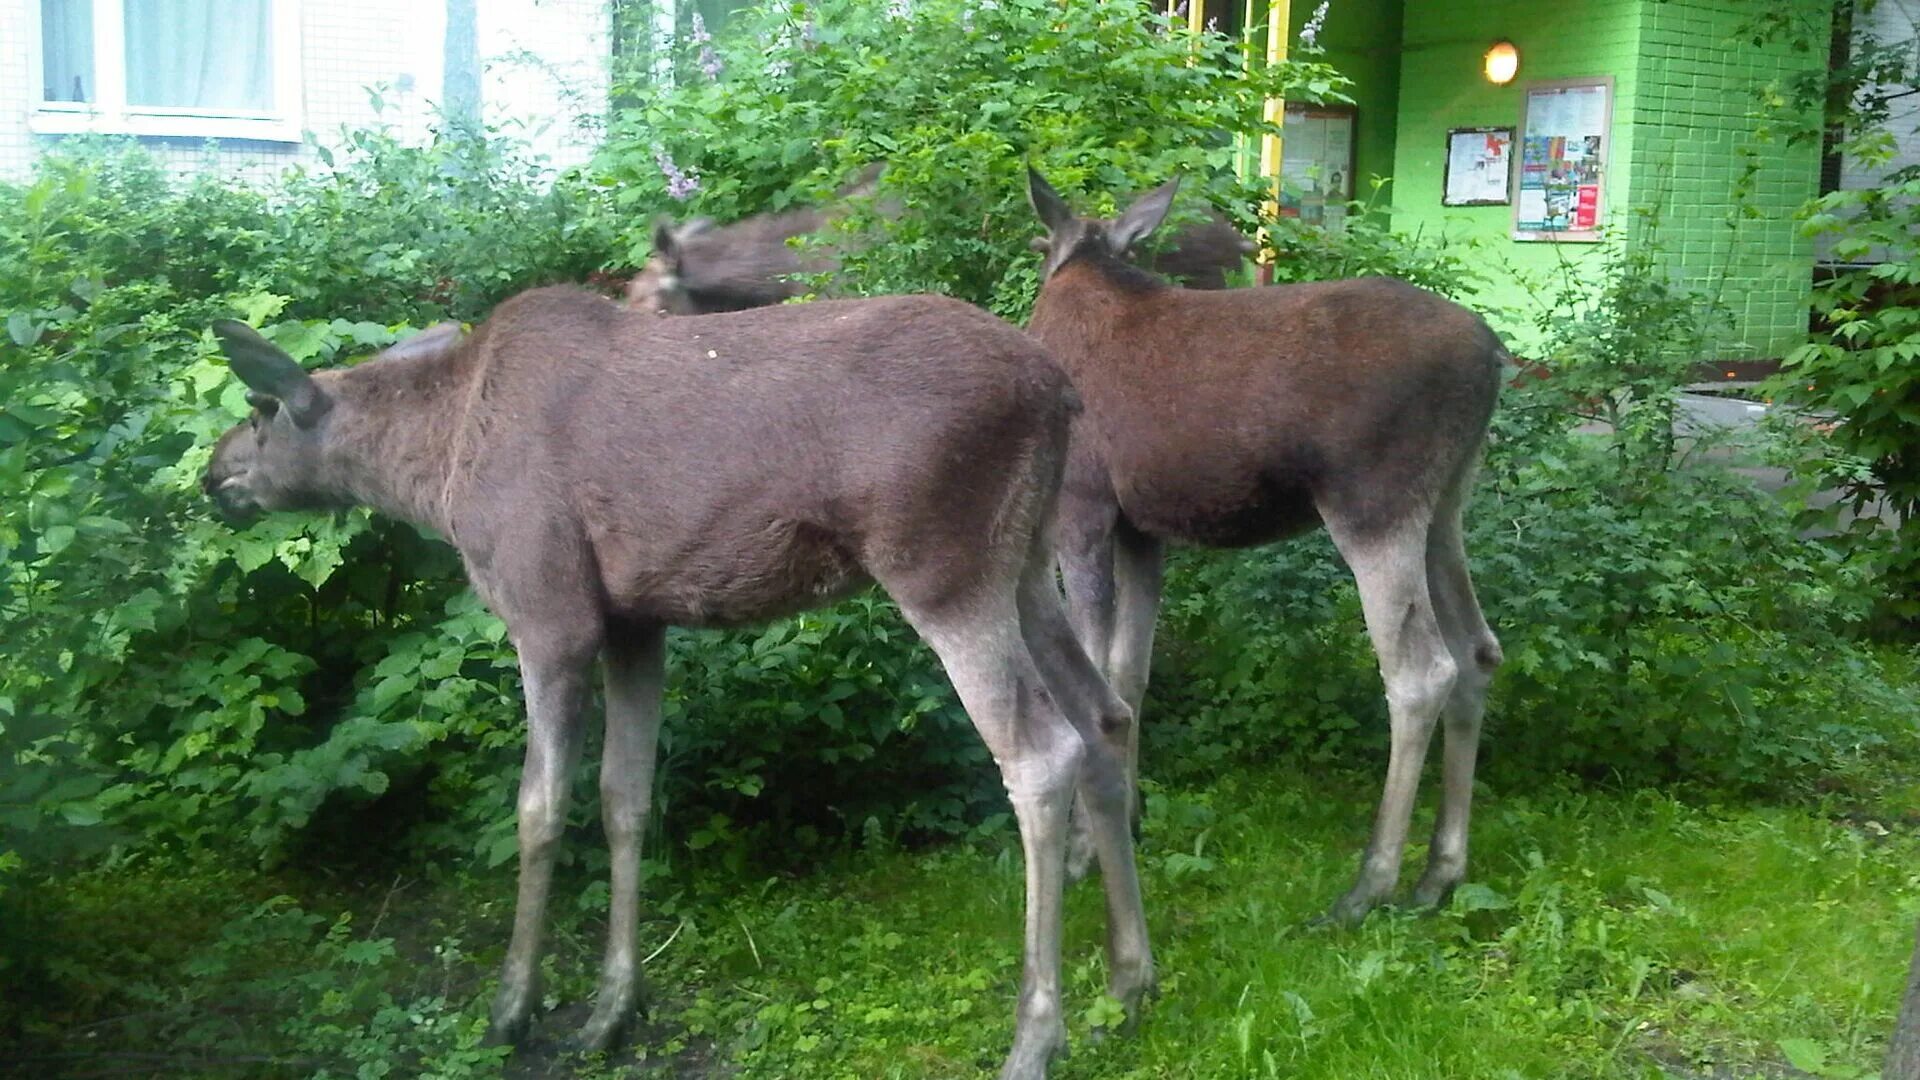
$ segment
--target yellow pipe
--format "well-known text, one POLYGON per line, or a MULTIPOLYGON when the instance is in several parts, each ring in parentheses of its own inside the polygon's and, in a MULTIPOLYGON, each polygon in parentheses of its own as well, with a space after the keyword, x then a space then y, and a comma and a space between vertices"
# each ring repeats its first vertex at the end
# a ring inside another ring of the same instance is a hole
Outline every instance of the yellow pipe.
MULTIPOLYGON (((1280 212, 1281 174, 1283 151, 1281 135, 1269 133, 1261 136, 1260 175, 1270 183, 1270 194, 1262 216, 1270 220, 1277 220, 1280 212)), ((1267 59, 1270 68, 1286 61, 1290 13, 1290 0, 1268 0, 1267 59)), ((1284 123, 1285 101, 1273 96, 1265 101, 1264 118, 1268 123, 1278 127, 1284 123)), ((1271 232, 1263 227, 1259 259, 1270 266, 1262 273, 1270 279, 1271 245, 1271 232)))
POLYGON ((1197 35, 1205 28, 1205 0, 1191 0, 1188 13, 1188 20, 1189 30, 1197 35))

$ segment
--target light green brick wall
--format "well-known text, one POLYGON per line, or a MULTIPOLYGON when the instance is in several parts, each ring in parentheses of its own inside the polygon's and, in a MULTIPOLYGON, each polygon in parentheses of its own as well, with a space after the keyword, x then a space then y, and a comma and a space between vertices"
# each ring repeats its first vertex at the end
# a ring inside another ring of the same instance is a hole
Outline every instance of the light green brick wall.
POLYGON ((1445 131, 1451 127, 1518 125, 1528 82, 1612 75, 1615 86, 1605 222, 1629 243, 1651 245, 1674 279, 1719 296, 1735 313, 1731 339, 1716 347, 1716 358, 1781 355, 1803 334, 1814 250, 1797 233, 1792 212, 1817 191, 1818 148, 1759 141, 1760 90, 1825 56, 1757 46, 1743 30, 1759 9, 1751 0, 1562 0, 1546 10, 1534 0, 1405 0, 1394 168, 1394 224, 1402 232, 1479 241, 1477 259, 1493 280, 1471 298, 1522 350, 1534 347, 1529 321, 1540 283, 1570 275, 1577 281, 1594 275, 1601 245, 1512 241, 1512 207, 1445 208, 1440 205, 1445 131), (1512 39, 1522 55, 1519 77, 1507 87, 1494 87, 1479 76, 1480 57, 1492 40, 1512 39), (1748 162, 1759 163, 1747 185, 1748 162))
POLYGON ((1559 275, 1591 276, 1601 245, 1589 243, 1522 243, 1511 240, 1512 206, 1446 207, 1441 206, 1446 130, 1457 127, 1519 126, 1525 85, 1536 81, 1607 76, 1615 78, 1609 169, 1604 181, 1606 223, 1622 225, 1629 205, 1630 174, 1637 134, 1633 123, 1640 73, 1641 0, 1565 0, 1546 6, 1535 0, 1408 0, 1404 14, 1395 169, 1394 227, 1404 233, 1480 242, 1475 258, 1491 281, 1470 299, 1518 349, 1531 349, 1530 316, 1537 308, 1534 283, 1557 279, 1559 275), (1516 80, 1496 88, 1481 76, 1482 57, 1490 43, 1503 38, 1516 43, 1522 63, 1516 80))
POLYGON ((1810 65, 1819 67, 1826 57, 1757 46, 1742 31, 1755 15, 1752 0, 1660 0, 1643 5, 1638 66, 1639 101, 1633 117, 1632 203, 1635 213, 1634 243, 1651 243, 1673 278, 1720 297, 1735 315, 1734 339, 1722 347, 1723 357, 1780 356, 1805 332, 1813 248, 1796 230, 1792 213, 1818 190, 1818 147, 1756 141, 1759 90, 1810 65), (1751 161, 1759 165, 1745 194, 1736 200, 1751 161))

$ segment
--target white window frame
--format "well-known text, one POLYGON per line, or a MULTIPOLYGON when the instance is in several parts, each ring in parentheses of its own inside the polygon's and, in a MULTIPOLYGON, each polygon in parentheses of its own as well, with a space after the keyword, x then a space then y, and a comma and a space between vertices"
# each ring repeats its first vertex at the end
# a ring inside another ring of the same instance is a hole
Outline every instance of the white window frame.
POLYGON ((214 108, 131 105, 126 99, 124 0, 93 0, 93 52, 95 85, 93 102, 44 101, 44 47, 39 0, 27 0, 28 13, 30 101, 29 130, 48 135, 94 133, 165 137, 210 138, 295 142, 302 141, 301 48, 301 0, 269 0, 275 108, 268 111, 214 108))

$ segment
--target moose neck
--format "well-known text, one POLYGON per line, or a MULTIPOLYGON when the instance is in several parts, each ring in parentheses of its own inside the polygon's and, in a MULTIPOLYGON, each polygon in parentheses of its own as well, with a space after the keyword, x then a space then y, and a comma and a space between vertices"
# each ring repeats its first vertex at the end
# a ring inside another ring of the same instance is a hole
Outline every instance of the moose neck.
POLYGON ((449 535, 444 509, 445 491, 452 462, 454 434, 464 412, 473 373, 465 359, 469 350, 460 348, 433 355, 375 360, 324 378, 324 390, 336 399, 327 445, 325 472, 331 493, 349 502, 449 535))
POLYGON ((1072 344, 1099 340, 1128 333, 1128 314, 1145 298, 1170 288, 1164 281, 1099 249, 1077 253, 1043 283, 1028 328, 1054 351, 1072 344))

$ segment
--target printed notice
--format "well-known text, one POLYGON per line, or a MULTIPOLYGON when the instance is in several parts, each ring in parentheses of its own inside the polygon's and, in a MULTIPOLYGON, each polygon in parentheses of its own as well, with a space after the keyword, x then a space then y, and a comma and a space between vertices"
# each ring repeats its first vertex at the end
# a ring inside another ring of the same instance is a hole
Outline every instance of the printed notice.
POLYGON ((1509 127, 1453 129, 1448 132, 1448 151, 1443 189, 1443 206, 1503 205, 1509 202, 1509 180, 1514 129, 1509 127))
POLYGON ((1515 206, 1514 237, 1523 240, 1596 240, 1603 221, 1603 194, 1611 89, 1611 81, 1589 81, 1529 87, 1526 95, 1515 206))

